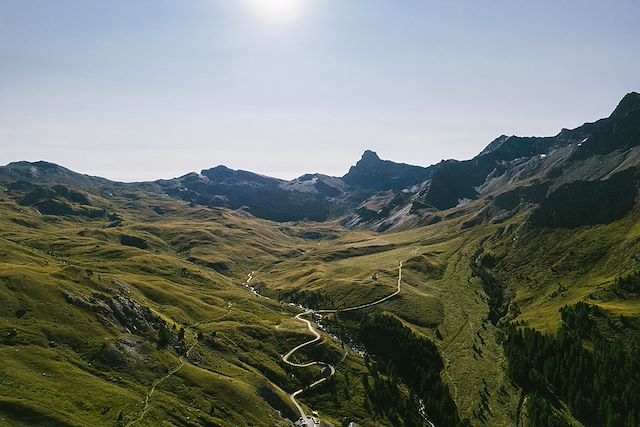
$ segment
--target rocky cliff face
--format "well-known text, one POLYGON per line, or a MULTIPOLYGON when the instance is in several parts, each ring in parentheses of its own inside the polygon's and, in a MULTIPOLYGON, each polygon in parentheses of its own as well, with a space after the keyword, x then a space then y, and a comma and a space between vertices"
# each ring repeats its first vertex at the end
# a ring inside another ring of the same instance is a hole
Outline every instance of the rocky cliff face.
POLYGON ((640 93, 630 93, 624 97, 610 117, 569 130, 565 128, 554 137, 522 137, 502 135, 490 143, 478 156, 466 161, 447 160, 429 167, 429 178, 418 186, 421 191, 414 192, 404 189, 403 200, 387 197, 388 202, 376 206, 375 215, 361 208, 368 206, 366 201, 349 219, 349 225, 369 227, 380 230, 411 226, 433 220, 435 212, 453 209, 475 200, 507 193, 512 195, 487 199, 488 204, 477 217, 477 221, 501 221, 526 208, 540 206, 533 221, 538 225, 571 227, 612 221, 629 211, 635 202, 637 182, 635 173, 620 173, 640 165, 640 93), (499 205, 498 201, 523 196, 510 210, 499 205), (610 199, 602 207, 604 193, 610 199), (600 214, 591 211, 597 209, 608 211, 600 214))

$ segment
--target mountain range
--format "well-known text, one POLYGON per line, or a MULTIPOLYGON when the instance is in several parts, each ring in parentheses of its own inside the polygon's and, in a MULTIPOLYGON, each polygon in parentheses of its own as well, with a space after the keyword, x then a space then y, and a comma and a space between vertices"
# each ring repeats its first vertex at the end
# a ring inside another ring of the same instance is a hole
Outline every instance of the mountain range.
POLYGON ((548 137, 499 136, 471 160, 445 160, 426 167, 386 161, 369 149, 341 178, 311 173, 289 181, 220 166, 171 179, 126 183, 80 174, 50 162, 14 162, 0 169, 0 425, 114 425, 290 426, 303 421, 324 426, 560 426, 637 426, 640 417, 640 239, 640 93, 626 94, 610 116, 548 137))
MULTIPOLYGON (((318 174, 307 174, 289 181, 220 166, 172 179, 129 184, 78 174, 57 165, 45 162, 16 162, 0 168, 0 181, 10 184, 12 189, 19 191, 18 181, 46 184, 51 183, 63 184, 79 189, 91 189, 105 195, 137 188, 197 205, 243 210, 256 217, 276 221, 320 221, 337 220, 351 228, 364 227, 379 231, 398 229, 437 221, 443 211, 461 206, 473 200, 486 198, 487 202, 474 221, 502 221, 526 204, 539 206, 536 214, 537 222, 543 224, 547 216, 562 217, 561 223, 568 226, 605 222, 625 214, 632 204, 637 187, 638 147, 640 143, 640 94, 633 92, 626 95, 609 117, 571 129, 563 129, 554 137, 537 137, 499 136, 471 160, 448 160, 426 167, 410 165, 380 159, 374 151, 366 150, 359 161, 341 178, 318 174), (603 203, 609 211, 589 214, 588 206, 583 212, 566 211, 570 207, 557 204, 569 195, 578 203, 586 202, 598 194, 611 198, 611 203, 603 203), (616 187, 623 196, 607 190, 616 187)), ((57 204, 46 207, 43 201, 65 196, 56 193, 44 194, 25 194, 24 203, 39 206, 47 213, 51 209, 64 209, 57 204)))

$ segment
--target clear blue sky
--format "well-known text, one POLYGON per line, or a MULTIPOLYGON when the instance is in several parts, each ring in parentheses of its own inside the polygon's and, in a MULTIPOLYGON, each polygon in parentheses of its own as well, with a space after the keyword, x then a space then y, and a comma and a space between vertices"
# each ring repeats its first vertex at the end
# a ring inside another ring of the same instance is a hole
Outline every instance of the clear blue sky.
POLYGON ((166 178, 221 164, 288 179, 312 171, 342 176, 368 147, 387 159, 428 166, 444 158, 471 158, 499 134, 548 135, 608 115, 625 93, 640 89, 640 1, 562 1, 279 0, 0 0, 0 164, 21 160, 49 160, 82 172, 123 180, 166 178))

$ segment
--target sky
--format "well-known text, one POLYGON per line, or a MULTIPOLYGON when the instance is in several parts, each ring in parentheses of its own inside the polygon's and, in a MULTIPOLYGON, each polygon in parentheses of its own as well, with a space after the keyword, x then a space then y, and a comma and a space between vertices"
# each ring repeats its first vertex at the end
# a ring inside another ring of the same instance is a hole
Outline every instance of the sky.
POLYGON ((170 178, 221 164, 286 179, 313 172, 341 176, 370 148, 386 159, 426 166, 444 159, 470 159, 498 135, 547 136, 609 115, 621 98, 630 91, 640 91, 640 1, 579 1, 275 0, 0 0, 0 165, 19 160, 48 160, 80 172, 125 181, 170 178))

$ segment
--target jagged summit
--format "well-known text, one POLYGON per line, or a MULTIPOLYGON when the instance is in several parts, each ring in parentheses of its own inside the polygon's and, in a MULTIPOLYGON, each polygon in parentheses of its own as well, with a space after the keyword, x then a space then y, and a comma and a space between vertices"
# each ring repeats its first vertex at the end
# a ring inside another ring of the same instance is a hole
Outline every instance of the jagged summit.
POLYGON ((347 184, 377 190, 402 189, 425 181, 430 175, 430 169, 424 167, 411 165, 380 159, 377 153, 371 150, 366 150, 355 166, 352 166, 347 174, 342 177, 347 184))
POLYGON ((631 92, 626 95, 622 99, 612 114, 612 116, 623 116, 633 111, 640 110, 640 93, 636 92, 631 92))
POLYGON ((479 155, 482 155, 487 154, 497 149, 505 143, 512 136, 502 135, 501 135, 488 144, 481 152, 479 155))
POLYGON ((359 162, 370 162, 381 161, 380 157, 378 155, 375 151, 369 150, 365 150, 359 162))

